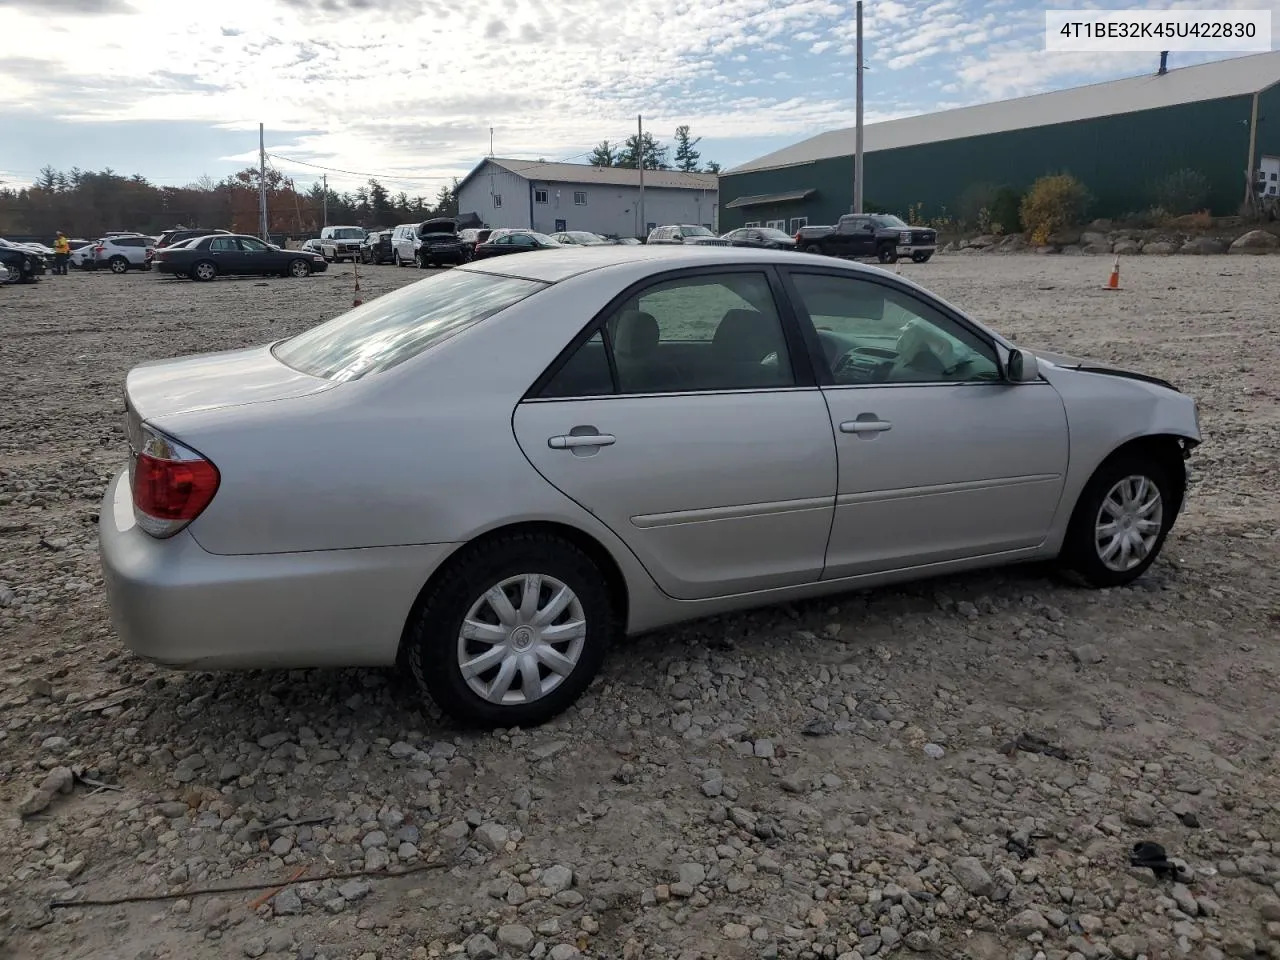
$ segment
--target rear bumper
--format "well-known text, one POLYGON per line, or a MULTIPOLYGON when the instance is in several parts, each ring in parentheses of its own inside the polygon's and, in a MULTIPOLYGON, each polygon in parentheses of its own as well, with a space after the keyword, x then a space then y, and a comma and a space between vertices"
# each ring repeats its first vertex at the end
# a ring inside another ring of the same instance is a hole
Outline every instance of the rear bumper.
POLYGON ((99 522, 100 556, 113 625, 126 647, 141 657, 168 666, 189 669, 287 668, 388 665, 394 663, 405 621, 423 584, 455 546, 442 544, 282 554, 218 555, 205 551, 187 529, 166 540, 152 538, 136 526, 125 470, 106 489, 99 522))

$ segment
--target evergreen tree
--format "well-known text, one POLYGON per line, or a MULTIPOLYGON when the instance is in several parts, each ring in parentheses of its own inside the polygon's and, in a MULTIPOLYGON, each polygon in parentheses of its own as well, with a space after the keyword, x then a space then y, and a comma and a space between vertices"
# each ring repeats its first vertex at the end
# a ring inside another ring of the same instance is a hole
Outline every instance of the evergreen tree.
POLYGON ((675 132, 675 139, 676 147, 674 156, 676 169, 685 172, 697 172, 700 153, 694 148, 701 138, 691 139, 689 125, 679 125, 675 132))
POLYGON ((598 167, 612 167, 616 165, 616 151, 613 145, 607 140, 603 140, 594 147, 588 161, 590 165, 598 167))
POLYGON ((623 168, 637 169, 636 157, 639 152, 643 157, 645 169, 656 169, 667 170, 671 168, 668 159, 668 147, 657 142, 649 132, 645 132, 642 151, 638 150, 639 134, 631 135, 617 154, 615 166, 623 168))

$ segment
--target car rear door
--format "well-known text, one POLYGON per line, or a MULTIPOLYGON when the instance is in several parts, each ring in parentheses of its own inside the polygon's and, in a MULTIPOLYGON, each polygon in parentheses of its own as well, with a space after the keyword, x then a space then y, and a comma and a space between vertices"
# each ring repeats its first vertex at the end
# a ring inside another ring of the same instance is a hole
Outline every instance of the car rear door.
POLYGON ((1015 385, 1004 379, 997 350, 989 339, 943 307, 891 281, 806 267, 787 270, 787 281, 823 387, 837 447, 839 476, 834 519, 823 578, 830 579, 978 557, 1014 556, 1042 545, 1057 509, 1068 465, 1068 427, 1063 400, 1047 381, 1015 385))
POLYGON ((233 236, 214 236, 208 244, 208 257, 214 262, 220 274, 239 274, 244 272, 245 261, 244 254, 237 239, 233 236))
POLYGON ((617 299, 539 381, 516 410, 512 425, 523 452, 544 478, 607 525, 632 550, 667 594, 680 599, 697 599, 813 582, 820 578, 832 519, 836 476, 835 448, 827 409, 792 321, 778 310, 776 278, 770 271, 717 267, 680 271, 642 284, 617 299))

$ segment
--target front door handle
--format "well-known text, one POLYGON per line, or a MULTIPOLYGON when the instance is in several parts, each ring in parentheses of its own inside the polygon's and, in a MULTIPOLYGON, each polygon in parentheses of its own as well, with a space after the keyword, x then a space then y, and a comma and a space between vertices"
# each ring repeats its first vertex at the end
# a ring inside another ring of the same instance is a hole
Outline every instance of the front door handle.
POLYGON ((840 423, 840 432, 856 434, 871 434, 883 432, 890 430, 892 426, 891 422, 875 419, 857 419, 840 423))
POLYGON ((617 442, 614 436, 606 434, 586 434, 582 435, 562 435, 550 437, 547 444, 553 449, 570 449, 608 446, 617 442))

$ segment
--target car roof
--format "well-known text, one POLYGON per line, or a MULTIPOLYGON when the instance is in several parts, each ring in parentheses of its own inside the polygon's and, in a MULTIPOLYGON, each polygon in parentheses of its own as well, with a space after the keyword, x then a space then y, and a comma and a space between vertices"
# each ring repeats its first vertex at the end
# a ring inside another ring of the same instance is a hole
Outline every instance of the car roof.
POLYGON ((504 275, 553 283, 592 271, 615 266, 647 262, 661 263, 661 269, 760 263, 803 265, 846 270, 852 273, 884 273, 877 268, 835 258, 816 258, 811 254, 726 247, 699 247, 687 249, 680 245, 612 245, 608 246, 569 246, 562 249, 523 253, 518 256, 493 258, 474 261, 459 269, 504 275))

